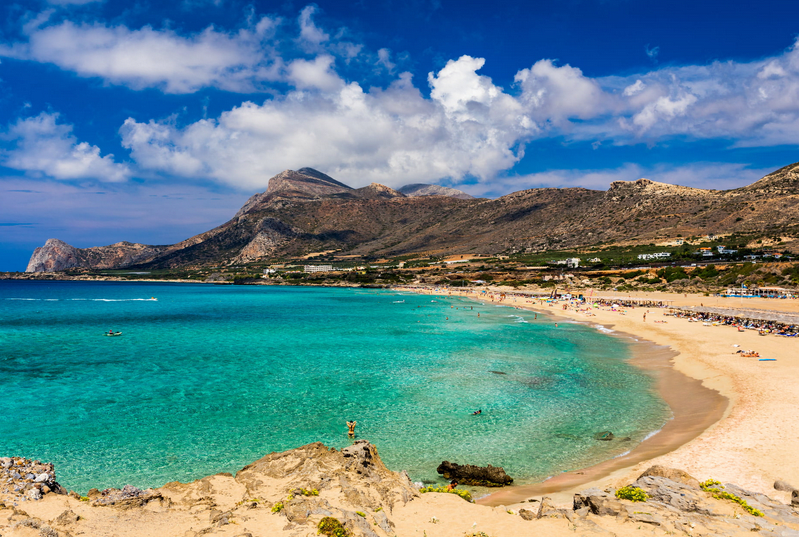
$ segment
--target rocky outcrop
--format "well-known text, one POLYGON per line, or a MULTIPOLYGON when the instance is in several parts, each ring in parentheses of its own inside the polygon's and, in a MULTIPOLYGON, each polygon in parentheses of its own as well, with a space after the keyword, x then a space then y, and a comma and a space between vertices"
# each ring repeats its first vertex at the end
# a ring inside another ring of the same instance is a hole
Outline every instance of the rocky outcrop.
POLYGON ((646 471, 630 486, 644 491, 647 496, 646 501, 633 502, 617 498, 614 489, 601 490, 596 488, 588 489, 574 495, 572 520, 577 529, 596 525, 588 516, 610 517, 635 523, 647 528, 656 528, 667 533, 727 536, 759 532, 790 537, 799 537, 799 531, 785 527, 799 523, 799 516, 791 507, 764 495, 742 489, 732 484, 714 485, 720 490, 738 498, 740 502, 736 502, 720 497, 712 491, 703 490, 696 479, 680 470, 655 466, 646 471), (746 511, 741 501, 755 511, 746 511))
POLYGON ((106 246, 78 249, 58 239, 48 239, 43 247, 35 249, 25 272, 54 272, 77 268, 111 269, 149 261, 170 248, 125 242, 121 242, 106 246))
POLYGON ((443 461, 437 468, 437 472, 442 475, 447 479, 453 479, 464 485, 497 487, 511 484, 514 480, 507 475, 503 468, 490 465, 483 467, 471 465, 461 465, 447 461, 443 461))
POLYGON ((47 240, 43 246, 35 249, 25 271, 28 272, 50 272, 61 271, 75 267, 82 266, 82 260, 80 254, 76 248, 60 240, 52 238, 47 240))
POLYGON ((54 465, 50 463, 41 463, 40 461, 17 457, 2 457, 0 461, 0 496, 4 496, 12 502, 38 500, 48 493, 66 494, 66 490, 57 483, 54 465))
POLYGON ((316 443, 281 453, 272 453, 241 469, 236 475, 218 474, 189 483, 171 483, 153 491, 131 487, 90 491, 87 498, 77 494, 57 495, 53 465, 17 458, 0 458, 0 471, 12 471, 10 485, 0 478, 0 535, 12 537, 105 537, 112 534, 127 537, 171 535, 191 537, 214 535, 235 537, 260 536, 293 537, 324 534, 345 535, 349 537, 395 537, 399 535, 544 535, 558 537, 574 535, 698 535, 728 537, 761 534, 782 537, 799 537, 799 514, 795 508, 761 494, 728 483, 703 490, 690 475, 675 469, 654 466, 629 485, 646 493, 646 500, 634 502, 616 497, 616 489, 591 488, 574 495, 572 505, 557 505, 548 497, 529 499, 518 508, 494 508, 465 502, 453 494, 418 492, 405 473, 392 472, 384 466, 374 445, 362 439, 339 451, 316 443), (50 489, 38 495, 13 491, 14 484, 40 481, 50 489), (23 477, 21 469, 30 470, 23 477))

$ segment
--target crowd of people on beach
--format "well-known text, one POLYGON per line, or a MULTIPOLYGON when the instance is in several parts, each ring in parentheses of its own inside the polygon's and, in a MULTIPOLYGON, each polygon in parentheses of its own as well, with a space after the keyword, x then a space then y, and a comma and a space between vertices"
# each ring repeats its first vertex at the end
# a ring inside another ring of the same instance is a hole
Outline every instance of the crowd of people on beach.
POLYGON ((747 329, 752 330, 756 330, 763 335, 772 334, 790 337, 796 337, 799 333, 799 325, 759 319, 750 318, 707 312, 698 312, 675 309, 669 314, 675 317, 682 318, 688 318, 690 321, 738 327, 741 331, 747 329))

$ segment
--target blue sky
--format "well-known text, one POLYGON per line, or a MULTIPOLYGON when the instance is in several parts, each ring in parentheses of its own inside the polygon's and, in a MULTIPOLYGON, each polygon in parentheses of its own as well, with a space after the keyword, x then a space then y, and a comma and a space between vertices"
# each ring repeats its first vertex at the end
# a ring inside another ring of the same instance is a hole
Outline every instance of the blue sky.
POLYGON ((114 0, 31 0, 2 4, 0 30, 0 270, 23 270, 32 250, 54 236, 80 248, 125 240, 153 244, 174 243, 228 220, 251 194, 265 190, 269 177, 283 170, 311 166, 357 188, 375 181, 393 187, 419 182, 451 185, 476 195, 493 197, 521 189, 546 186, 606 189, 611 181, 641 178, 705 188, 725 189, 748 184, 779 167, 799 160, 799 7, 794 0, 767 0, 762 2, 657 0, 464 1, 430 0, 330 2, 246 2, 235 0, 118 1, 114 0))

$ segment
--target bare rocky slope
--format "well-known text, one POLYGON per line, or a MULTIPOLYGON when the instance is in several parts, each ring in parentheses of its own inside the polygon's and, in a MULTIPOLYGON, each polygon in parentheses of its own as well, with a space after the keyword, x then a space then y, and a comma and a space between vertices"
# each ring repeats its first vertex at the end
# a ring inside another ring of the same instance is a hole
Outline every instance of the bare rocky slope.
POLYGON ((612 183, 607 191, 578 188, 543 188, 520 191, 495 199, 467 199, 442 189, 427 190, 435 195, 418 195, 426 190, 413 184, 405 193, 375 183, 355 190, 314 169, 287 170, 270 179, 267 191, 252 196, 231 221, 172 246, 152 246, 122 242, 109 246, 77 249, 53 238, 33 253, 27 272, 54 271, 74 267, 97 268, 171 268, 245 262, 331 250, 354 255, 387 256, 431 252, 439 254, 497 253, 526 250, 538 251, 571 248, 612 242, 649 243, 660 239, 698 235, 732 233, 795 238, 799 233, 799 162, 780 169, 747 187, 724 191, 696 189, 644 180, 612 183))

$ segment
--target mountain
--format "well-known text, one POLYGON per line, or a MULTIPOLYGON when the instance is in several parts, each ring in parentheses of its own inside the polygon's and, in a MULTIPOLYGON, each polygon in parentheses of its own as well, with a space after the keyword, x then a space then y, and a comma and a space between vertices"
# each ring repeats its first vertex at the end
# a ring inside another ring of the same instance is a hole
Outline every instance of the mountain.
POLYGON ((410 197, 421 196, 432 196, 436 195, 447 196, 462 199, 473 199, 473 196, 459 190, 453 188, 436 185, 424 184, 417 184, 419 183, 402 186, 398 191, 410 197))
POLYGON ((78 249, 54 238, 34 252, 27 270, 31 272, 61 270, 74 267, 99 268, 137 267, 148 269, 227 264, 296 257, 312 252, 337 250, 348 255, 371 256, 392 256, 417 253, 454 254, 552 250, 612 243, 645 244, 676 237, 737 233, 766 237, 796 237, 799 232, 799 162, 777 170, 749 186, 725 191, 697 189, 645 180, 613 182, 607 191, 578 188, 542 188, 520 191, 495 199, 463 199, 446 195, 413 195, 418 189, 405 193, 375 183, 356 190, 313 169, 287 170, 270 179, 266 192, 252 196, 231 220, 211 230, 173 245, 153 246, 123 242, 108 246, 78 249))

